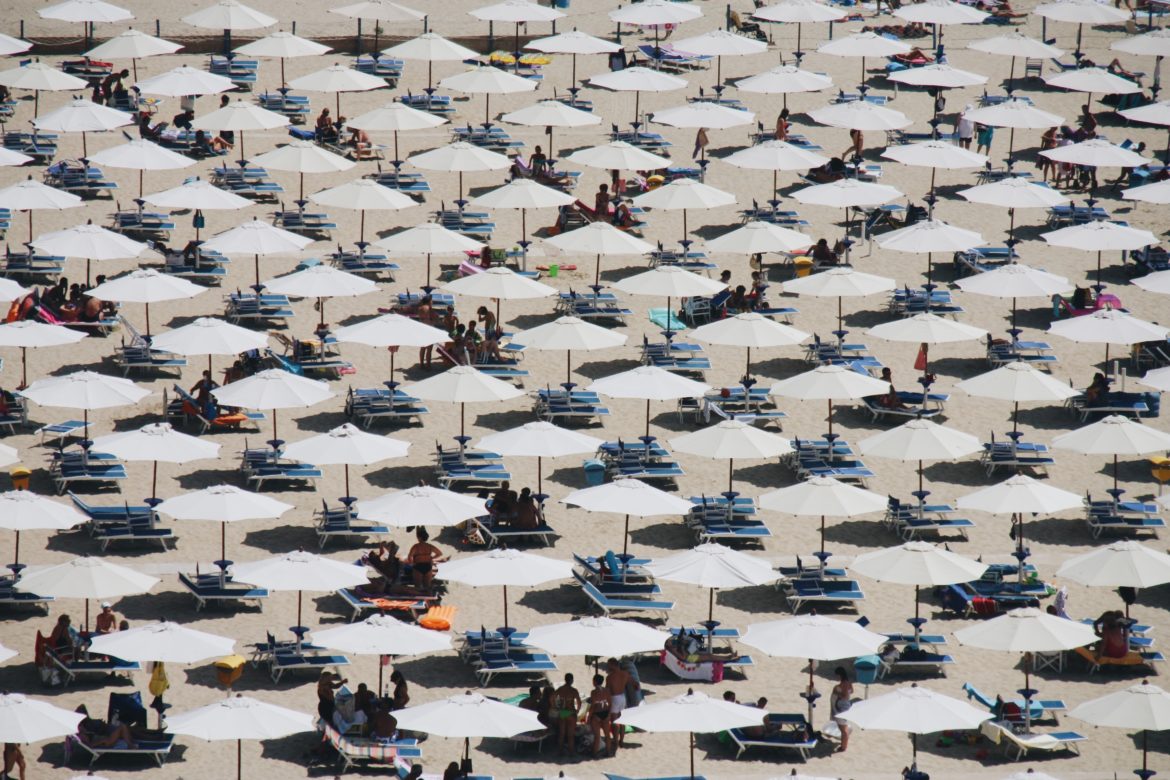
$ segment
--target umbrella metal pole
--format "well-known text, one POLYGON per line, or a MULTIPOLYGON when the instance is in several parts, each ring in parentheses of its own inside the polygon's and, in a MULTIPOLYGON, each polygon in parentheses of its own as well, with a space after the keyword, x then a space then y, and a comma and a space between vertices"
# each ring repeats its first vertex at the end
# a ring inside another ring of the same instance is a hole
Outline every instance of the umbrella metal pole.
POLYGON ((750 380, 751 356, 751 348, 750 346, 746 348, 746 355, 745 378, 750 380))
POLYGON ((1010 57, 1009 76, 1006 85, 1006 92, 1010 95, 1013 91, 1014 69, 1016 57, 1014 56, 1010 57))
POLYGON ((242 780, 242 740, 238 739, 237 742, 237 780, 242 780))
POLYGON ((597 254, 595 269, 595 286, 599 285, 600 263, 601 253, 597 254))
POLYGON ((1115 492, 1118 485, 1118 458, 1117 454, 1113 454, 1113 485, 1115 492))
POLYGON ((258 254, 254 254, 254 260, 255 282, 257 294, 257 298, 259 298, 259 290, 263 288, 261 288, 259 271, 259 258, 258 254))
POLYGON ((669 353, 670 346, 671 330, 671 322, 672 318, 671 313, 671 303, 672 299, 669 295, 667 298, 666 317, 667 324, 666 329, 667 349, 669 353))
POLYGON ((542 485, 542 457, 538 455, 538 494, 543 494, 542 485))
POLYGON ((1101 270, 1102 252, 1098 249, 1097 255, 1096 278, 1097 287, 1100 288, 1101 286, 1101 270))
POLYGON ((13 568, 14 572, 19 572, 19 568, 17 566, 19 563, 20 539, 20 532, 18 529, 15 533, 14 564, 13 568))
MULTIPOLYGON (((919 459, 918 464, 918 491, 921 493, 923 490, 923 461, 919 459)), ((920 516, 921 514, 921 505, 925 499, 920 499, 920 516)))
POLYGON ((460 435, 462 438, 465 434, 465 403, 460 403, 460 435))
POLYGON ((823 555, 825 551, 825 515, 821 515, 820 520, 820 551, 822 554, 820 558, 822 569, 824 566, 825 556, 823 555))
POLYGON ((139 189, 139 198, 142 199, 144 190, 143 184, 144 178, 144 171, 140 168, 138 177, 139 189))
POLYGON ((226 523, 221 523, 221 560, 226 560, 226 523))
POLYGON ((623 538, 623 548, 622 555, 626 556, 628 552, 628 542, 629 532, 628 528, 629 524, 629 514, 625 515, 623 538))
POLYGON ((350 492, 349 471, 348 464, 344 464, 344 479, 345 495, 347 498, 351 495, 350 492))
POLYGON ((504 613, 504 626, 507 627, 508 625, 508 604, 507 589, 507 585, 502 585, 503 591, 504 613))
MULTIPOLYGON (((829 436, 833 435, 832 434, 833 415, 832 404, 832 399, 827 400, 829 436)), ((830 446, 830 458, 831 456, 831 448, 830 446)))
POLYGON ((157 480, 158 460, 153 461, 151 494, 152 502, 157 496, 157 480))
POLYGON ((566 350, 566 386, 571 382, 571 350, 566 350))
POLYGON ((17 389, 24 389, 27 385, 27 347, 21 347, 22 363, 22 376, 21 387, 17 389))
POLYGON ((928 264, 927 275, 928 285, 933 285, 932 271, 933 273, 932 258, 932 253, 928 251, 928 264))
MULTIPOLYGON (((734 459, 729 459, 728 480, 728 493, 733 492, 733 467, 734 459)), ((729 514, 732 510, 729 505, 729 514)))
MULTIPOLYGON (((838 295, 838 310, 837 314, 838 326, 838 331, 842 331, 842 297, 838 295)), ((847 249, 848 252, 848 246, 847 249)))
POLYGON ((690 764, 690 777, 694 780, 695 776, 694 755, 694 749, 695 745, 694 732, 689 732, 689 742, 690 764))
POLYGON ((145 335, 149 338, 151 329, 150 323, 149 312, 149 303, 144 303, 145 313, 145 324, 146 328, 145 335))
POLYGON ((1018 409, 1019 403, 1018 401, 1014 403, 1013 416, 1012 414, 1013 424, 1013 434, 1018 433, 1018 409))
POLYGON ((649 429, 650 407, 650 399, 646 399, 645 434, 647 436, 649 436, 649 429))

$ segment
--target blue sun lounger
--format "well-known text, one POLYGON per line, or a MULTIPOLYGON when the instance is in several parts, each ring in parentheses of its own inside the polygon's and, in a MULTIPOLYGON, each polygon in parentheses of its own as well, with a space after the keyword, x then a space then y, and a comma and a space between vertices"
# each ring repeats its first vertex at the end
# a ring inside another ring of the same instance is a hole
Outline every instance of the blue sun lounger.
POLYGON ((174 736, 170 734, 163 734, 161 738, 141 739, 136 740, 135 747, 123 746, 98 747, 86 744, 77 735, 70 735, 66 738, 65 749, 65 764, 71 764, 74 755, 88 755, 90 767, 100 759, 107 756, 149 756, 161 767, 169 755, 173 746, 174 736))
POLYGON ((264 588, 255 587, 247 584, 234 582, 230 576, 221 576, 217 574, 192 574, 178 573, 179 583, 196 599, 196 611, 200 611, 209 604, 229 602, 255 602, 258 608, 263 609, 263 600, 269 597, 269 591, 264 588))
POLYGON ((811 735, 806 717, 802 714, 784 714, 768 713, 762 720, 772 729, 780 729, 769 734, 758 736, 748 736, 742 728, 733 729, 727 732, 736 748, 735 758, 739 759, 749 748, 767 748, 795 752, 802 761, 807 761, 812 751, 816 749, 818 741, 815 735, 811 735))
POLYGON ((485 650, 474 663, 480 686, 490 684, 495 677, 503 675, 511 676, 518 675, 529 677, 537 675, 544 676, 551 672, 557 671, 557 666, 548 654, 537 652, 485 650))
POLYGON ((271 677, 274 683, 278 683, 285 673, 300 671, 312 671, 319 672, 327 667, 338 666, 347 666, 351 663, 346 656, 338 654, 322 655, 307 654, 303 652, 303 645, 301 653, 294 647, 287 650, 278 649, 271 657, 270 666, 271 677))
POLYGON ((114 658, 102 658, 97 656, 90 658, 65 658, 50 648, 46 646, 44 652, 55 667, 61 671, 64 685, 74 682, 81 676, 103 676, 141 671, 141 665, 136 661, 130 662, 114 658))
POLYGON ((865 598, 858 582, 854 580, 829 580, 804 578, 785 582, 786 599, 794 614, 799 613, 806 604, 827 604, 849 606, 856 609, 857 603, 865 598))
POLYGON ((583 589, 586 595, 595 606, 607 616, 611 616, 615 613, 634 612, 650 612, 659 615, 662 619, 666 619, 669 613, 674 607, 674 602, 648 599, 634 596, 612 596, 605 594, 578 572, 574 571, 574 577, 583 589))

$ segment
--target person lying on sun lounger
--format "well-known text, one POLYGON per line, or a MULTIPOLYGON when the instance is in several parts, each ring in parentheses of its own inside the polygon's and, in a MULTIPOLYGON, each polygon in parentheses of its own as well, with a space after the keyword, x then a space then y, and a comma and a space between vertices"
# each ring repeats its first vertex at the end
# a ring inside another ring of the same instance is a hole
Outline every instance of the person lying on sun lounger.
POLYGON ((704 636, 696 632, 687 632, 683 631, 676 637, 672 635, 665 642, 665 650, 679 659, 691 664, 712 661, 724 661, 733 655, 731 649, 718 647, 707 649, 704 636))
POLYGON ((132 749, 137 746, 133 734, 128 726, 122 723, 112 724, 106 721, 90 717, 85 705, 80 705, 75 711, 85 716, 78 726, 78 738, 87 746, 102 748, 132 749))

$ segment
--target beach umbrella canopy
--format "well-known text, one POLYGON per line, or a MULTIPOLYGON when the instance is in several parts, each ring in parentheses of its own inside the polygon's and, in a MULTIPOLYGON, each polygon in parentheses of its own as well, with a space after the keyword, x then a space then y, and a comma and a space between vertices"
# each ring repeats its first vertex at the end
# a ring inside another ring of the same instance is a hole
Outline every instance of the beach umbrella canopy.
POLYGON ((339 207, 360 211, 360 220, 359 245, 364 243, 365 212, 369 210, 394 211, 412 207, 418 205, 414 199, 403 193, 380 184, 374 180, 362 178, 309 195, 309 200, 322 205, 339 207))
POLYGON ((766 459, 792 453, 792 448, 787 439, 736 419, 729 419, 695 432, 671 439, 670 444, 678 452, 728 461, 728 491, 733 490, 732 479, 735 459, 766 459))
POLYGON ((483 247, 482 243, 447 228, 437 223, 422 223, 374 242, 374 246, 380 247, 392 253, 411 254, 424 254, 427 258, 427 286, 430 286, 431 274, 430 255, 458 255, 467 252, 479 252, 483 247))
POLYGON ((614 398, 641 399, 646 400, 646 417, 645 432, 649 436, 649 422, 650 402, 654 400, 660 401, 675 400, 682 398, 699 398, 711 389, 707 384, 683 377, 655 366, 640 366, 630 370, 598 379, 589 386, 588 390, 614 398))
POLYGON ((650 119, 653 123, 682 128, 726 129, 749 124, 755 120, 755 112, 730 108, 711 101, 695 101, 684 105, 653 112, 650 119))
POLYGON ((182 97, 188 95, 212 95, 236 89, 235 84, 228 78, 184 65, 134 84, 141 94, 174 97, 182 97))
POLYGON ((1141 455, 1170 449, 1170 434, 1119 415, 1109 415, 1093 423, 1055 437, 1052 443, 1054 448, 1072 451, 1087 455, 1113 455, 1114 489, 1117 485, 1117 462, 1120 455, 1141 455))
POLYGON ((794 279, 785 284, 785 292, 814 297, 838 297, 838 330, 842 329, 842 298, 847 297, 862 297, 893 290, 897 284, 893 279, 860 272, 849 266, 838 266, 801 278, 794 279))
POLYGON ((981 24, 988 18, 990 14, 950 0, 928 0, 924 2, 911 6, 900 7, 894 11, 894 15, 906 21, 941 26, 960 24, 981 24))
POLYGON ((335 114, 337 121, 341 121, 340 94, 344 92, 365 92, 386 87, 387 83, 383 78, 359 71, 338 63, 298 78, 288 83, 291 88, 313 92, 335 93, 335 114))
POLYGON ((446 78, 440 81, 440 87, 470 94, 481 94, 485 95, 484 126, 491 126, 490 99, 492 94, 509 94, 536 90, 537 82, 508 72, 490 65, 484 65, 446 78))
POLYGON ((89 371, 77 371, 67 375, 46 377, 38 380, 17 393, 42 406, 84 410, 84 423, 88 429, 88 411, 93 410, 133 405, 152 392, 140 387, 128 379, 104 375, 89 371))
POLYGON ((1048 329, 1050 332, 1076 342, 1085 343, 1102 343, 1106 345, 1106 364, 1109 359, 1109 346, 1114 345, 1127 346, 1147 341, 1160 341, 1170 336, 1170 330, 1160 325, 1139 319, 1119 310, 1105 308, 1089 314, 1053 322, 1048 329))
POLYGON ((1170 387, 1170 372, 1166 368, 1147 371, 1139 381, 1142 385, 1165 391, 1170 387))
POLYGON ((844 13, 839 9, 814 0, 781 0, 780 2, 757 9, 752 14, 753 18, 769 21, 792 23, 806 23, 839 21, 844 17, 844 13))
POLYGON ((986 53, 1015 58, 1058 58, 1064 55, 1065 51, 1042 41, 1030 37, 1017 30, 1013 31, 991 38, 974 41, 968 44, 967 48, 986 53))
POLYGON ((898 54, 906 54, 911 51, 911 47, 899 39, 886 37, 876 32, 862 31, 824 42, 816 49, 820 53, 843 57, 859 57, 861 61, 861 82, 866 80, 865 59, 873 57, 888 57, 898 54))
MULTIPOLYGON (((0 529, 15 531, 14 565, 19 565, 19 541, 21 531, 42 530, 64 530, 72 528, 86 521, 86 517, 72 507, 49 498, 24 490, 15 490, 0 493, 0 529)), ((15 461, 15 450, 11 450, 12 459, 9 463, 15 461)), ((6 457, 8 452, 0 451, 6 457)))
POLYGON ((636 295, 665 295, 672 298, 711 295, 724 289, 726 284, 675 266, 658 266, 653 269, 622 279, 613 286, 620 291, 636 295))
POLYGON ((465 758, 469 756, 469 738, 475 737, 509 738, 522 733, 537 731, 544 728, 536 712, 511 705, 478 693, 467 692, 450 696, 443 699, 395 711, 395 716, 400 728, 446 737, 465 739, 464 754, 465 758))
POLYGON ((1083 504, 1082 498, 1076 494, 1042 483, 1026 475, 1018 474, 1000 483, 960 497, 957 503, 959 508, 987 512, 993 514, 1010 514, 1017 547, 1016 555, 1021 562, 1018 579, 1023 580, 1024 576, 1023 560, 1027 557, 1024 540, 1024 523, 1025 515, 1051 514, 1077 508, 1083 504))
POLYGON ((633 203, 638 206, 668 210, 683 210, 683 242, 688 241, 687 214, 688 209, 709 209, 736 204, 736 196, 732 193, 721 190, 694 179, 678 178, 666 185, 649 191, 634 198, 633 203))
POLYGON ((694 585, 709 589, 709 607, 708 622, 713 622, 714 590, 763 585, 776 580, 779 575, 769 562, 763 559, 717 543, 702 543, 690 550, 661 558, 657 558, 645 567, 657 579, 694 585))
POLYGON ((916 766, 917 736, 948 730, 976 730, 982 722, 993 718, 987 709, 978 709, 960 700, 933 692, 929 689, 913 684, 855 704, 839 716, 862 729, 904 732, 912 735, 912 766, 916 766))
POLYGON ((973 396, 1013 402, 1013 433, 1018 432, 1018 409, 1021 402, 1063 401, 1081 394, 1081 392, 1024 362, 1015 361, 958 383, 956 387, 973 396))
POLYGON ((345 423, 324 433, 289 444, 284 450, 284 456, 297 461, 310 462, 316 465, 345 465, 345 496, 350 497, 349 465, 368 465, 385 460, 407 456, 410 443, 389 437, 368 433, 350 423, 345 423))
POLYGON ((217 458, 221 445, 174 430, 168 422, 149 423, 135 430, 112 433, 95 439, 93 445, 95 451, 107 453, 125 461, 150 461, 154 463, 151 490, 152 499, 157 495, 157 466, 159 462, 181 464, 203 459, 217 458))
POLYGON ((504 625, 508 625, 508 605, 507 586, 530 587, 570 577, 573 570, 570 562, 550 558, 510 548, 496 548, 487 551, 439 563, 436 575, 439 579, 463 584, 473 587, 503 587, 504 625))
POLYGON ((556 154, 553 146, 553 127, 583 127, 601 124, 601 117, 574 107, 558 100, 544 100, 527 107, 502 115, 501 119, 506 122, 526 126, 542 126, 549 137, 549 155, 556 154))
POLYGON ((832 78, 827 75, 804 70, 794 65, 781 65, 735 82, 735 87, 745 92, 763 94, 783 94, 785 102, 787 94, 819 91, 833 86, 832 78))
POLYGON ((640 3, 628 5, 609 12, 608 16, 612 21, 640 26, 655 26, 674 25, 700 18, 703 14, 698 8, 665 0, 646 0, 640 3))
MULTIPOLYGON (((10 279, 0 279, 0 302, 10 302, 23 297, 28 294, 31 290, 10 279)), ((6 323, 6 325, 11 325, 16 323, 6 323)))
MULTIPOLYGON (((503 300, 523 300, 547 297, 556 293, 556 289, 550 286, 526 277, 504 266, 495 266, 477 273, 459 278, 444 285, 442 289, 449 292, 468 296, 495 299, 497 303, 497 320, 499 317, 499 302, 503 300)), ((511 197, 523 197, 519 192, 513 195, 501 196, 501 201, 511 197)))
POLYGON ((751 254, 771 252, 787 252, 809 247, 812 243, 811 238, 803 233, 768 222, 752 221, 706 242, 708 251, 741 254, 751 254))
POLYGON ((234 51, 238 54, 250 57, 268 57, 280 59, 282 87, 286 82, 284 59, 322 55, 332 50, 330 47, 298 36, 293 33, 281 30, 263 38, 239 47, 234 51))
POLYGON ((1097 252, 1097 284, 1101 285, 1101 256, 1104 251, 1127 251, 1141 248, 1158 242, 1157 238, 1149 231, 1105 221, 1100 222, 1095 221, 1067 227, 1041 234, 1042 238, 1051 246, 1097 252))
POLYGON ((446 332, 396 313, 389 313, 378 317, 364 320, 340 329, 334 334, 339 342, 361 343, 370 346, 387 348, 390 356, 390 378, 391 386, 396 386, 394 364, 397 348, 403 346, 426 347, 444 343, 450 338, 446 332))
MULTIPOLYGON (((778 171, 805 170, 821 166, 829 162, 829 159, 819 154, 783 141, 769 140, 740 150, 722 159, 725 163, 741 168, 773 171, 773 186, 768 198, 773 198, 778 186, 778 171)), ((782 230, 788 229, 769 223, 753 222, 748 225, 764 225, 782 230)))
POLYGON ((219 657, 232 654, 236 640, 193 629, 174 622, 164 620, 157 622, 94 637, 90 648, 91 652, 130 661, 190 664, 214 657, 219 657))
POLYGON ((822 124, 834 127, 867 131, 881 131, 902 129, 912 124, 912 120, 900 111, 883 107, 866 101, 854 101, 850 102, 832 104, 808 112, 809 117, 822 124))
POLYGON ((419 60, 427 62, 427 90, 431 90, 433 83, 433 63, 437 61, 460 61, 468 59, 478 59, 479 53, 432 32, 427 32, 414 38, 383 50, 382 54, 407 60, 419 60))
POLYGON ((1088 165, 1096 167, 1138 167, 1148 164, 1150 160, 1135 152, 1099 138, 1095 138, 1080 142, 1042 151, 1041 155, 1051 160, 1078 165, 1088 165))
POLYGON ((24 180, 0 189, 0 208, 6 208, 12 211, 26 211, 28 215, 28 241, 33 241, 33 212, 37 210, 60 210, 82 206, 82 201, 79 196, 44 184, 29 177, 24 180))
POLYGON ((80 132, 82 136, 82 157, 88 159, 86 132, 101 132, 132 124, 135 120, 130 114, 84 99, 78 98, 43 116, 34 117, 32 123, 36 129, 54 132, 80 132))
POLYGON ((673 44, 677 50, 700 56, 715 56, 717 65, 715 87, 717 92, 723 89, 723 81, 721 75, 721 61, 723 56, 741 57, 762 53, 767 50, 767 42, 744 36, 728 30, 717 29, 678 41, 673 44))
POLYGON ((751 349, 784 347, 797 345, 809 337, 809 334, 774 320, 756 312, 744 312, 739 314, 706 324, 695 330, 692 334, 697 340, 716 345, 745 347, 747 351, 747 365, 745 371, 750 376, 751 358, 751 349))
POLYGON ((151 205, 164 208, 204 210, 238 210, 252 205, 253 201, 217 187, 205 180, 196 178, 187 181, 174 188, 144 196, 143 200, 151 205))
POLYGON ((1123 22, 1131 16, 1128 12, 1102 5, 1091 0, 1054 0, 1056 1, 1037 6, 1034 10, 1036 14, 1055 21, 1075 23, 1079 25, 1086 24, 1105 24, 1123 22))
POLYGON ((406 392, 413 396, 424 400, 441 401, 460 404, 460 441, 465 435, 465 407, 467 403, 497 402, 512 399, 524 395, 523 391, 511 384, 483 373, 472 366, 466 365, 457 365, 438 375, 430 377, 407 387, 406 392))
POLYGON ((1011 99, 998 104, 964 111, 963 116, 972 122, 993 127, 1005 127, 1010 129, 1008 159, 1011 160, 1011 155, 1014 148, 1014 130, 1019 129, 1045 129, 1062 125, 1066 122, 1063 117, 1038 108, 1029 101, 1017 99, 1011 99))
POLYGON ((33 160, 33 157, 7 149, 0 149, 0 167, 17 167, 25 165, 33 160))
POLYGON ((523 48, 549 53, 569 54, 573 55, 606 54, 621 50, 621 45, 589 34, 578 30, 574 30, 547 37, 535 39, 526 44, 523 48))
POLYGON ((376 499, 358 501, 356 509, 359 518, 401 527, 417 525, 452 526, 486 515, 488 510, 483 499, 425 485, 420 485, 403 490, 390 492, 376 499))
POLYGON ((981 167, 986 164, 988 157, 981 155, 948 142, 939 140, 930 140, 921 142, 891 146, 881 153, 881 157, 912 166, 948 169, 964 169, 981 167))
POLYGON ((254 217, 252 221, 246 221, 207 240, 201 247, 205 250, 216 251, 226 255, 252 254, 254 257, 255 285, 260 286, 259 259, 260 255, 292 254, 300 251, 312 243, 312 239, 291 232, 260 221, 254 217))
MULTIPOLYGON (((892 186, 860 181, 856 179, 842 179, 833 182, 811 185, 794 192, 792 196, 802 203, 841 208, 853 208, 880 205, 902 197, 902 193, 892 186)), ((806 278, 815 278, 818 274, 806 278)), ((840 269, 828 269, 834 271, 840 269)))
POLYGON ((1086 553, 1068 558, 1059 568, 1056 576, 1092 587, 1120 587, 1139 588, 1152 587, 1170 582, 1170 555, 1141 544, 1133 539, 1115 541, 1086 553))
POLYGON ((85 53, 90 58, 131 59, 135 70, 134 77, 137 81, 136 66, 136 59, 171 54, 183 48, 181 45, 131 28, 93 47, 85 53))
POLYGON ((893 73, 887 78, 891 81, 912 86, 933 87, 949 89, 981 85, 986 84, 988 80, 987 76, 956 68, 944 63, 934 63, 923 67, 911 68, 893 73))
POLYGON ((859 373, 846 366, 825 364, 808 371, 788 378, 773 384, 769 391, 769 395, 810 400, 823 400, 827 402, 829 433, 832 434, 833 410, 833 400, 855 399, 887 393, 887 384, 870 376, 859 373))
POLYGON ((149 591, 158 583, 159 579, 102 559, 85 556, 72 559, 64 563, 42 567, 25 574, 14 584, 17 591, 61 598, 77 598, 85 600, 85 620, 84 627, 88 630, 89 604, 90 599, 106 600, 123 596, 140 594, 149 591))
POLYGON ((936 315, 928 312, 886 322, 870 328, 867 333, 890 341, 917 342, 929 344, 940 344, 974 340, 983 340, 987 335, 987 331, 970 325, 936 315))
POLYGON ((982 450, 982 445, 978 438, 970 434, 940 425, 930 420, 915 418, 897 427, 862 440, 858 445, 863 454, 900 460, 918 462, 918 490, 923 492, 923 475, 922 466, 924 461, 955 460, 982 450))
POLYGON ((947 549, 922 541, 910 541, 898 546, 865 553, 857 557, 850 565, 850 571, 877 581, 903 585, 911 585, 915 588, 914 598, 915 614, 911 621, 917 638, 925 621, 920 616, 919 592, 921 587, 933 587, 977 581, 989 567, 985 564, 953 553, 947 549))
POLYGON ((597 258, 595 266, 595 278, 594 285, 599 285, 601 256, 619 256, 642 255, 654 250, 654 245, 617 228, 607 222, 593 222, 583 227, 543 239, 545 243, 567 253, 595 254, 597 258))
POLYGON ((19 457, 18 452, 15 448, 4 445, 0 445, 0 461, 5 465, 10 465, 19 462, 19 457))
POLYGON ((276 19, 253 9, 234 0, 220 0, 218 2, 182 18, 184 22, 193 26, 207 29, 242 30, 262 28, 276 24, 276 19))
POLYGON ((571 382, 571 352, 575 350, 580 351, 592 351, 620 346, 626 343, 627 336, 571 316, 563 316, 551 322, 516 334, 511 338, 514 342, 539 351, 564 351, 566 355, 566 383, 571 382))
MULTIPOLYGON (((964 229, 936 219, 932 219, 916 222, 908 227, 882 234, 877 240, 880 247, 889 250, 913 253, 928 254, 928 267, 927 272, 928 282, 932 282, 933 276, 932 253, 937 252, 962 252, 982 245, 986 243, 979 232, 964 229)), ((933 190, 933 170, 932 172, 932 192, 933 190)))
MULTIPOLYGON (((148 170, 178 170, 194 165, 196 161, 186 156, 170 150, 144 139, 133 139, 124 144, 98 151, 87 158, 94 164, 139 171, 139 197, 143 196, 144 172, 148 170)), ((250 205, 250 201, 240 198, 246 205, 250 205)))
MULTIPOLYGON (((397 143, 397 132, 402 131, 419 130, 437 127, 447 122, 446 118, 413 108, 405 103, 391 102, 382 107, 367 112, 347 121, 347 126, 372 131, 393 131, 395 135, 395 143, 397 143)), ((396 148, 395 156, 397 159, 398 153, 396 148)))
POLYGON ((555 655, 583 655, 601 658, 618 657, 660 650, 670 635, 665 632, 632 620, 619 620, 604 616, 585 616, 561 623, 539 626, 531 629, 523 645, 538 648, 555 655))
POLYGON ((526 223, 526 210, 534 208, 552 208, 568 205, 576 201, 576 197, 560 190, 539 183, 530 179, 516 178, 507 183, 473 199, 469 205, 481 208, 497 208, 520 209, 522 222, 520 246, 527 252, 528 238, 526 223))
POLYGON ((602 512, 625 515, 622 555, 628 552, 629 516, 646 517, 677 515, 686 516, 693 507, 691 503, 634 478, 619 478, 604 484, 578 490, 561 499, 560 502, 572 506, 577 506, 589 512, 602 512))
POLYGON ((1170 30, 1163 28, 1154 30, 1138 35, 1136 35, 1111 43, 1110 50, 1142 56, 1149 56, 1162 57, 1170 55, 1170 30))
POLYGON ((276 411, 281 409, 306 408, 333 397, 335 393, 326 382, 295 375, 281 369, 267 369, 242 379, 212 390, 212 394, 220 404, 241 408, 273 411, 273 441, 279 441, 277 426, 276 411))
POLYGON ((150 249, 147 244, 133 240, 121 234, 88 222, 67 229, 43 234, 30 242, 32 247, 47 254, 68 257, 83 258, 87 260, 87 283, 89 276, 88 261, 100 261, 138 258, 150 249))
MULTIPOLYGON (((86 333, 60 325, 50 325, 33 320, 18 320, 0 325, 0 346, 20 348, 22 353, 22 370, 21 387, 27 386, 27 349, 46 348, 76 343, 86 338, 86 333)), ((19 295, 14 295, 12 300, 29 292, 24 291, 19 295)))
POLYGON ((403 622, 388 615, 376 614, 362 621, 312 633, 314 644, 344 652, 393 656, 406 655, 416 655, 452 649, 449 634, 426 629, 414 624, 403 622))
POLYGON ((1091 67, 1066 71, 1043 77, 1048 86, 1089 93, 1116 94, 1129 94, 1142 91, 1142 87, 1133 81, 1114 74, 1103 68, 1091 67))
POLYGON ((302 596, 305 591, 331 591, 367 584, 366 566, 337 561, 302 550, 297 550, 267 559, 233 564, 231 570, 235 580, 275 591, 296 591, 298 595, 297 626, 302 625, 302 596))
MULTIPOLYGON (((642 66, 634 66, 625 69, 598 74, 588 79, 590 86, 604 88, 614 91, 635 93, 634 122, 640 122, 640 92, 663 92, 686 88, 689 84, 685 79, 642 66)), ((669 4, 682 9, 687 7, 676 3, 669 4)), ((636 9, 633 4, 625 9, 636 9)))
POLYGON ((1161 205, 1170 204, 1170 181, 1163 181, 1122 190, 1122 199, 1131 200, 1161 205))
POLYGON ((247 491, 231 485, 220 484, 165 499, 154 508, 156 512, 170 516, 176 520, 215 522, 221 523, 221 562, 226 558, 226 524, 254 520, 269 520, 278 518, 294 506, 251 491, 247 491))
POLYGON ((268 345, 268 334, 239 326, 217 318, 201 317, 183 326, 152 336, 151 347, 159 351, 189 356, 208 355, 208 371, 211 371, 211 355, 237 355, 250 350, 260 350, 268 345))
POLYGON ((264 287, 273 293, 299 297, 315 297, 318 301, 317 308, 320 314, 320 327, 325 327, 325 299, 333 297, 356 297, 376 291, 378 287, 373 280, 326 265, 315 265, 286 275, 264 281, 264 287))
POLYGON ((195 737, 209 741, 237 740, 237 780, 242 779, 242 741, 276 739, 290 735, 314 730, 316 717, 238 694, 197 709, 172 715, 167 718, 167 728, 170 733, 195 737))
POLYGON ((19 654, 18 651, 13 650, 2 645, 0 645, 0 663, 7 661, 19 654))
POLYGON ((1011 209, 1024 208, 1049 208, 1069 202, 1069 198, 1053 188, 1041 185, 1020 177, 1007 177, 999 181, 960 190, 957 194, 971 202, 1011 209))
POLYGON ((401 22, 422 21, 427 17, 427 13, 387 0, 362 0, 351 5, 329 9, 333 13, 353 18, 392 22, 401 22))
POLYGON ((991 270, 960 279, 956 283, 961 290, 975 294, 1012 299, 1012 327, 1015 328, 1016 312, 1016 299, 1021 298, 1037 297, 1050 298, 1054 294, 1070 292, 1074 286, 1065 278, 1027 265, 1015 263, 1009 263, 991 270))
POLYGON ((597 168, 623 170, 658 170, 673 165, 670 159, 649 152, 623 141, 615 141, 603 145, 581 149, 569 155, 566 159, 570 162, 597 168))
POLYGON ((1073 717, 1093 725, 1131 730, 1142 731, 1142 765, 1141 776, 1148 776, 1148 736, 1150 731, 1165 731, 1170 729, 1170 693, 1144 679, 1142 682, 1083 703, 1074 708, 1069 714, 1073 717))
POLYGON ((26 744, 63 737, 75 734, 80 723, 86 717, 80 713, 27 697, 23 693, 0 693, 0 739, 7 743, 26 744))
MULTIPOLYGON (((760 709, 712 697, 689 689, 687 693, 668 700, 642 704, 622 711, 621 726, 636 728, 651 732, 681 732, 689 734, 690 776, 695 778, 694 759, 694 734, 721 732, 729 729, 760 725, 763 719, 760 709)), ((639 6, 626 6, 634 9, 639 6)))
POLYGON ((409 157, 407 161, 420 169, 450 172, 459 172, 459 201, 463 201, 463 173, 468 172, 477 172, 508 169, 512 164, 510 159, 506 156, 463 141, 459 141, 409 157))
POLYGON ((320 174, 347 171, 355 166, 355 162, 328 150, 310 141, 296 140, 249 159, 253 164, 277 170, 295 172, 300 175, 300 194, 303 199, 303 178, 305 174, 320 174))
POLYGON ((826 517, 849 517, 885 510, 889 504, 887 498, 871 491, 841 482, 831 477, 813 476, 802 482, 761 495, 758 500, 760 508, 801 516, 821 516, 821 554, 824 555, 824 526, 826 517))
POLYGON ((32 47, 32 43, 27 41, 3 34, 0 34, 0 56, 5 56, 24 52, 32 47))
POLYGON ((179 277, 148 268, 134 270, 127 274, 113 278, 91 289, 88 293, 99 300, 127 303, 141 303, 145 305, 146 313, 146 334, 150 335, 149 304, 188 299, 208 291, 206 287, 201 286, 179 277))
POLYGON ((1165 294, 1170 293, 1170 274, 1165 271, 1158 271, 1133 280, 1132 283, 1141 288, 1150 292, 1165 294))
POLYGON ((554 21, 564 17, 565 13, 554 8, 539 5, 531 0, 503 0, 500 2, 475 9, 468 12, 474 18, 484 21, 495 21, 515 23, 554 21))
POLYGON ((581 455, 593 453, 604 443, 601 439, 576 431, 567 430, 545 421, 536 421, 511 429, 486 436, 481 439, 479 447, 484 450, 497 453, 506 457, 536 457, 538 461, 538 493, 542 493, 540 464, 544 457, 556 458, 571 455, 581 455))
POLYGON ((257 105, 237 99, 223 107, 201 117, 197 117, 193 122, 195 127, 211 131, 241 131, 241 159, 247 159, 244 150, 244 132, 249 131, 260 131, 280 128, 290 125, 290 120, 282 114, 262 108, 257 105))
POLYGON ((34 92, 34 118, 39 115, 39 91, 79 91, 88 89, 88 82, 36 60, 14 68, 0 72, 0 85, 15 89, 30 90, 34 92))

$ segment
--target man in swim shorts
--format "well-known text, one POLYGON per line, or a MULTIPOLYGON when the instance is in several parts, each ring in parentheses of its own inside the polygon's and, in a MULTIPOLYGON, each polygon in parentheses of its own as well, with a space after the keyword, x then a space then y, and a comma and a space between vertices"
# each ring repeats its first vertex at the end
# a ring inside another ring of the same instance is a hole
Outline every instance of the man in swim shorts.
POLYGON ((628 673, 623 669, 616 658, 610 658, 607 662, 607 675, 605 685, 611 696, 610 713, 610 736, 613 741, 611 750, 611 754, 624 744, 624 729, 617 723, 623 710, 627 706, 626 689, 629 679, 628 673))

